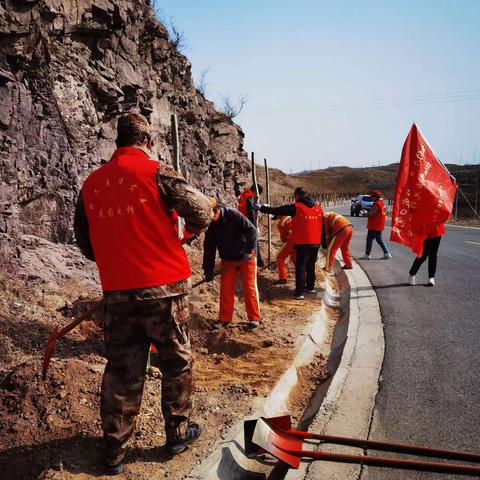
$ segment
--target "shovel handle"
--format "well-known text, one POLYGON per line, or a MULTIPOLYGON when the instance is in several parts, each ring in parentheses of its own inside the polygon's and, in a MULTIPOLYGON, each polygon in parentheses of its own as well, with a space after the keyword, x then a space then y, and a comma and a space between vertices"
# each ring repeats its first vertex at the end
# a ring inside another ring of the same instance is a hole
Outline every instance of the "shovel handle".
POLYGON ((480 476, 480 467, 467 465, 439 463, 440 462, 427 462, 399 459, 395 458, 340 454, 330 453, 319 451, 309 451, 303 450, 297 451, 289 449, 288 453, 312 459, 345 463, 350 463, 376 466, 380 467, 395 468, 410 470, 452 474, 459 474, 473 476, 480 476))
POLYGON ((96 305, 88 310, 58 332, 55 336, 56 339, 61 338, 72 330, 85 320, 90 317, 99 309, 100 309, 100 305, 96 303, 96 305))
POLYGON ((290 435, 306 439, 316 439, 328 443, 352 446, 368 449, 385 451, 406 453, 421 456, 461 460, 471 462, 480 462, 480 454, 444 449, 440 449, 414 445, 408 445, 359 439, 354 438, 317 434, 293 430, 284 432, 290 435))

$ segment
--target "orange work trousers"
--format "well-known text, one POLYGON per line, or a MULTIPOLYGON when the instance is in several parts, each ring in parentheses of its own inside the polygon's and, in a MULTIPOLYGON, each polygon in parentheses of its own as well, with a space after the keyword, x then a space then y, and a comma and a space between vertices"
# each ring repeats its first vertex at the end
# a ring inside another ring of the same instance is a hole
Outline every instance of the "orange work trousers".
POLYGON ((286 261, 289 257, 291 262, 295 265, 296 259, 296 254, 293 243, 287 241, 281 248, 278 252, 276 257, 276 261, 278 270, 279 278, 281 280, 286 280, 288 277, 288 272, 286 264, 286 261))
POLYGON ((336 235, 332 238, 328 246, 327 255, 327 268, 330 272, 333 268, 333 265, 336 253, 338 250, 340 248, 345 265, 346 268, 352 268, 352 258, 349 250, 349 246, 352 236, 353 232, 353 228, 349 225, 344 228, 336 235))
POLYGON ((240 262, 221 260, 220 302, 219 322, 231 323, 233 317, 235 297, 235 291, 237 275, 239 272, 241 278, 246 309, 249 321, 260 321, 260 306, 258 289, 257 284, 257 261, 256 256, 252 256, 251 260, 247 262, 240 262))

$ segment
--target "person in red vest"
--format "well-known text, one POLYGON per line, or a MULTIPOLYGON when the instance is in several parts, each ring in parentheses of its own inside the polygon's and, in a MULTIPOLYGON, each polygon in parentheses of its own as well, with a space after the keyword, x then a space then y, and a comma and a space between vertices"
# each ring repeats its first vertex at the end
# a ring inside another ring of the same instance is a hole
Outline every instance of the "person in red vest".
POLYGON ((297 299, 304 299, 304 293, 312 294, 316 294, 315 287, 316 276, 315 271, 317 258, 320 245, 326 246, 322 226, 323 212, 320 206, 311 198, 307 194, 306 190, 302 187, 297 187, 294 192, 295 203, 285 205, 278 207, 270 207, 266 205, 256 204, 253 206, 257 211, 273 215, 284 215, 292 217, 292 239, 296 255, 296 284, 294 296, 297 299))
POLYGON ((296 255, 293 242, 292 233, 292 218, 289 216, 281 216, 278 220, 277 227, 281 241, 284 243, 276 255, 276 260, 279 278, 276 283, 279 285, 286 285, 288 282, 288 272, 286 264, 288 257, 294 266, 296 262, 296 255))
POLYGON ((423 245, 423 251, 421 256, 416 258, 412 265, 409 274, 409 284, 413 286, 417 283, 415 277, 424 261, 428 258, 428 274, 429 280, 427 286, 432 287, 435 285, 435 276, 437 264, 437 256, 442 236, 445 234, 445 227, 443 223, 426 225, 428 233, 423 245))
POLYGON ((368 231, 367 235, 365 255, 359 258, 365 260, 371 259, 371 251, 374 239, 379 245, 383 252, 383 259, 390 259, 391 255, 386 246, 383 237, 383 232, 385 227, 386 213, 386 208, 380 191, 373 191, 369 193, 374 203, 368 213, 367 227, 368 231))
POLYGON ((142 397, 149 346, 153 344, 159 353, 160 368, 162 372, 162 411, 165 422, 167 449, 173 454, 179 453, 200 436, 201 430, 199 425, 189 420, 192 407, 192 356, 188 325, 190 316, 188 298, 191 282, 190 266, 170 213, 173 209, 185 220, 187 232, 198 234, 207 228, 213 215, 209 199, 189 185, 182 176, 166 165, 148 158, 154 145, 148 120, 140 114, 130 113, 118 117, 116 149, 109 161, 89 175, 83 185, 76 206, 74 228, 77 244, 87 258, 96 262, 101 280, 105 310, 104 332, 107 363, 103 378, 101 396, 101 415, 105 447, 105 474, 116 475, 123 471, 122 464, 128 441, 133 433, 142 397))
POLYGON ((327 257, 325 269, 329 274, 333 273, 333 267, 336 253, 340 248, 344 262, 342 269, 351 269, 353 268, 351 255, 349 250, 349 246, 353 233, 353 228, 351 223, 343 216, 334 212, 327 212, 323 214, 324 222, 324 227, 327 246, 327 257))
MULTIPOLYGON (((250 188, 246 188, 242 193, 239 198, 237 209, 254 225, 258 228, 257 213, 254 208, 255 200, 256 197, 255 192, 255 188, 253 184, 250 188)), ((257 235, 256 255, 257 267, 263 268, 265 264, 261 254, 258 237, 257 235)), ((258 191, 258 195, 257 202, 263 192, 263 188, 261 185, 257 185, 258 191)))
POLYGON ((257 239, 257 229, 248 219, 237 210, 214 205, 214 217, 205 235, 204 246, 203 267, 206 282, 214 279, 215 260, 217 249, 221 260, 220 305, 218 321, 213 324, 213 328, 220 329, 227 327, 233 320, 236 280, 239 274, 242 282, 245 304, 250 328, 257 328, 261 322, 259 297, 257 283, 257 267, 255 255, 255 247, 257 239))

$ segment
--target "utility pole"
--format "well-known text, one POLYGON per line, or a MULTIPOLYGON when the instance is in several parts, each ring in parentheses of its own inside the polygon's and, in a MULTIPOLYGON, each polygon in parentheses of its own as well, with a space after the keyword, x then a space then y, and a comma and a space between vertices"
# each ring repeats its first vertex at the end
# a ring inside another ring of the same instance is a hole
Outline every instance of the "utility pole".
POLYGON ((455 207, 454 222, 456 225, 457 221, 458 211, 458 206, 459 190, 459 186, 457 185, 456 195, 455 202, 455 207))

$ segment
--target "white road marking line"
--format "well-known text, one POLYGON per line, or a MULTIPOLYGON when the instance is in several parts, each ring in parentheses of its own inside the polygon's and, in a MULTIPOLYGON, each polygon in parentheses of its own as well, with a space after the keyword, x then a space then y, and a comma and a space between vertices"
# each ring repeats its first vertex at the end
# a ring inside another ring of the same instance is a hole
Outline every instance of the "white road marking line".
POLYGON ((480 242, 470 241, 465 241, 465 243, 473 244, 478 245, 480 245, 480 242))

